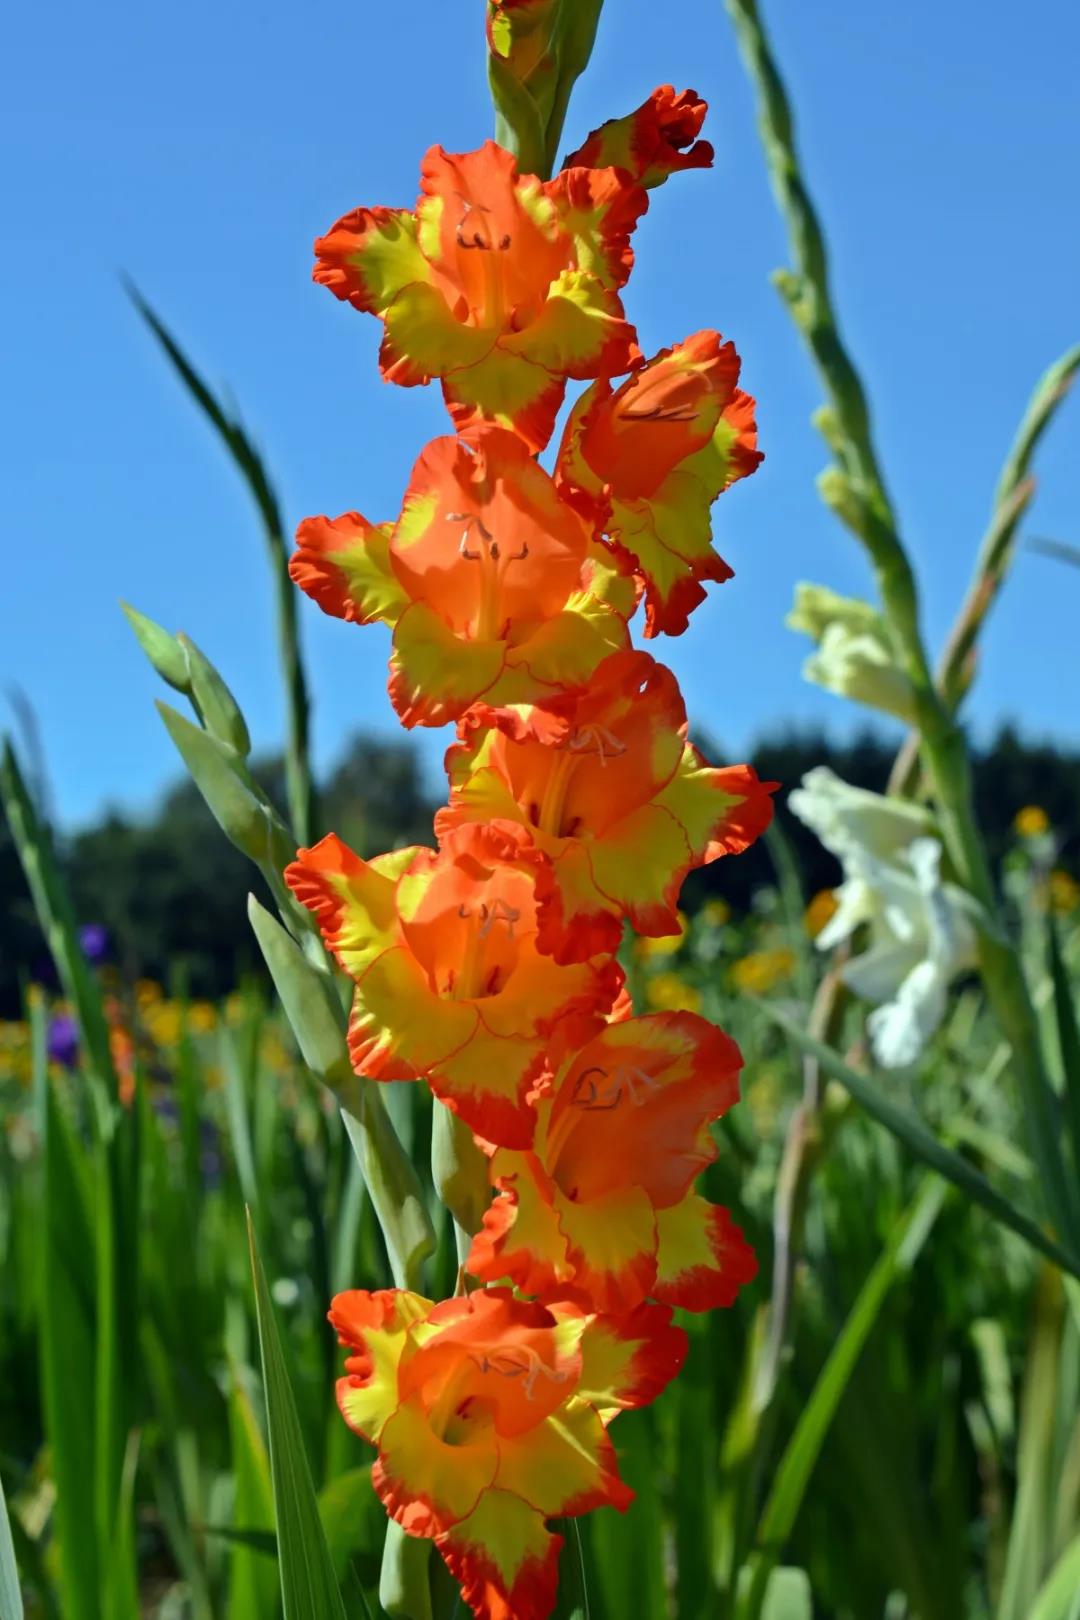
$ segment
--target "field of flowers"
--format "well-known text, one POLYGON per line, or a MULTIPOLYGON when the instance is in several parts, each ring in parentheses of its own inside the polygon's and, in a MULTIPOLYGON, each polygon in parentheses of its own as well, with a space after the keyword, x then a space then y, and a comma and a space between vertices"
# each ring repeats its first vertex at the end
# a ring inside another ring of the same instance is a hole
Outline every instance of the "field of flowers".
POLYGON ((822 765, 783 787, 790 811, 840 863, 838 887, 809 893, 772 796, 750 765, 714 765, 692 744, 676 679, 654 654, 729 569, 711 547, 711 505, 761 459, 735 347, 708 330, 644 357, 627 314, 632 232, 650 190, 712 160, 697 96, 663 86, 556 166, 570 94, 589 57, 602 0, 487 0, 488 50, 497 139, 470 153, 428 152, 417 211, 363 206, 318 240, 315 280, 385 328, 380 364, 392 384, 442 384, 449 431, 422 448, 397 520, 375 526, 355 512, 303 521, 292 556, 266 467, 151 309, 137 306, 247 481, 267 535, 289 712, 284 815, 252 774, 247 726, 223 676, 191 640, 127 609, 139 646, 188 711, 161 704, 165 727, 218 824, 267 886, 248 914, 267 970, 215 1003, 121 971, 104 928, 75 914, 51 832, 9 746, 0 795, 52 963, 24 970, 24 1016, 0 1025, 0 1620, 359 1620, 814 1620, 1080 1620, 1080 886, 1068 863, 1073 836, 1036 802, 1017 806, 1006 859, 993 870, 975 814, 961 713, 983 624, 1009 572, 1038 442, 1080 364, 1073 349, 1039 381, 1004 467, 968 597, 936 669, 921 638, 916 577, 891 506, 858 375, 843 343, 788 103, 754 0, 727 1, 760 102, 764 146, 795 263, 778 281, 825 389, 823 499, 869 555, 880 599, 872 604, 794 580, 791 630, 811 638, 806 677, 907 727, 886 794, 853 787, 822 765), (350 625, 391 625, 390 697, 403 726, 456 726, 431 843, 360 858, 321 822, 310 770, 295 586, 350 625), (762 842, 773 874, 744 912, 682 886, 687 874, 762 842), (568 386, 581 384, 552 471, 540 462, 568 386), (646 653, 626 628, 641 606, 646 653))

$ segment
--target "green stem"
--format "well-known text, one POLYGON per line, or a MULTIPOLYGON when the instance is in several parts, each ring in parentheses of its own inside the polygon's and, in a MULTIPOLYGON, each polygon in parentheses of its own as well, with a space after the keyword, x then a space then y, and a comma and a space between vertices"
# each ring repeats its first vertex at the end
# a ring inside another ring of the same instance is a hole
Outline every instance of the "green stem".
POLYGON ((174 337, 133 284, 126 288, 135 306, 179 376, 220 436, 246 483, 260 515, 274 580, 278 648, 285 688, 287 723, 285 758, 286 784, 292 831, 299 845, 311 844, 316 822, 315 797, 309 758, 309 727, 310 703, 300 646, 296 593, 288 574, 289 555, 279 501, 263 462, 239 421, 230 416, 192 365, 174 337))
POLYGON ((970 763, 963 735, 937 688, 921 634, 916 579, 902 542, 873 439, 869 407, 861 380, 842 341, 829 286, 827 253, 818 217, 801 174, 789 101, 762 26, 757 0, 726 0, 748 70, 758 92, 760 129, 772 185, 787 226, 796 269, 779 273, 776 282, 816 363, 828 398, 827 436, 839 463, 829 477, 830 499, 864 544, 872 565, 897 662, 912 685, 922 761, 938 805, 943 839, 957 877, 982 908, 987 922, 979 943, 979 962, 989 998, 1011 1048, 1033 1148, 1037 1156, 1048 1212, 1059 1230, 1076 1240, 1078 1226, 1056 1143, 1052 1097, 1023 970, 1000 925, 990 867, 974 816, 970 763))

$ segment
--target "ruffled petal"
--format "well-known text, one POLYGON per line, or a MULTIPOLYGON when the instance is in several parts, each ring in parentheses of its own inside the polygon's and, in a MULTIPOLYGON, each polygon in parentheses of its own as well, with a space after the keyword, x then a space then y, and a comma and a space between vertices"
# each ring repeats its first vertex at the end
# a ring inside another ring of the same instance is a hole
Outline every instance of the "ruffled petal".
POLYGON ((424 1317, 431 1308, 431 1302, 418 1295, 402 1290, 349 1290, 334 1297, 328 1316, 342 1343, 353 1352, 346 1360, 346 1374, 336 1385, 337 1402, 349 1427, 373 1444, 377 1444, 382 1427, 398 1406, 397 1377, 410 1326, 424 1317))
POLYGON ((500 339, 500 355, 514 355, 542 367, 555 376, 583 379, 614 374, 627 370, 638 354, 635 330, 625 318, 619 298, 597 273, 587 270, 566 270, 552 283, 539 315, 527 326, 500 339))
POLYGON ((356 209, 339 219, 315 244, 316 263, 312 278, 361 311, 381 316, 405 287, 431 282, 431 270, 418 245, 416 216, 405 210, 380 207, 356 209))
POLYGON ((566 160, 566 165, 617 166, 648 188, 660 184, 676 171, 712 166, 714 154, 710 142, 698 138, 708 107, 692 89, 677 94, 672 85, 662 85, 652 92, 643 105, 625 117, 609 120, 591 133, 583 145, 566 160))
POLYGON ((499 1451, 494 1429, 478 1430, 474 1440, 449 1445, 433 1431, 420 1396, 412 1395, 387 1419, 380 1434, 379 1455, 372 1469, 373 1486, 388 1512, 410 1535, 432 1537, 468 1517, 494 1479, 499 1466, 499 1451))
POLYGON ((467 368, 454 368, 443 379, 444 398, 456 431, 466 434, 481 424, 490 423, 516 432, 532 451, 543 451, 551 436, 565 392, 565 377, 556 376, 531 355, 506 346, 501 341, 467 368))
POLYGON ((461 368, 476 367, 493 352, 495 337, 493 333, 465 325, 454 313, 441 290, 418 282, 404 288, 383 313, 385 333, 380 352, 380 365, 385 379, 403 386, 423 384, 461 368))
POLYGON ((477 1032, 479 1021, 475 1006, 437 995, 417 960, 405 946, 385 950, 366 970, 356 986, 348 1034, 350 1056, 355 1072, 380 1080, 408 1079, 430 1074, 467 1046, 477 1032))
POLYGON ((300 523, 296 534, 297 548, 289 562, 289 577, 329 615, 362 624, 379 621, 394 625, 407 603, 407 597, 391 566, 389 550, 392 525, 372 525, 357 512, 348 512, 335 519, 320 516, 307 519, 300 523))
MULTIPOLYGON (((545 186, 545 191, 555 202, 561 227, 574 239, 577 268, 595 274, 607 288, 619 289, 627 282, 634 260, 629 239, 640 217, 648 209, 648 197, 643 189, 613 167, 568 165, 545 186)), ((622 368, 604 368, 609 376, 622 368)))
POLYGON ((732 1305, 740 1288, 753 1280, 758 1270, 757 1259, 727 1210, 692 1194, 674 1206, 657 1212, 658 1264, 654 1295, 664 1303, 699 1312, 732 1305))
POLYGON ((317 918, 324 941, 340 964, 355 979, 398 938, 395 896, 397 879, 418 853, 416 847, 405 848, 371 862, 364 861, 331 832, 313 847, 298 850, 297 859, 285 870, 284 879, 298 900, 317 918))
POLYGON ((454 1054, 434 1067, 428 1077, 432 1092, 486 1142, 519 1149, 531 1145, 535 1129, 535 1111, 531 1101, 533 1084, 545 1061, 543 1040, 492 1036, 478 1016, 474 1035, 454 1054))
POLYGON ((427 603, 412 603, 401 615, 395 630, 389 687, 391 701, 403 726, 441 726, 460 717, 472 703, 495 688, 507 657, 505 644, 499 641, 469 642, 456 635, 427 603))
POLYGON ((466 1269, 482 1282, 493 1282, 507 1278, 526 1294, 552 1297, 573 1279, 573 1269, 566 1260, 566 1241, 550 1201, 550 1189, 534 1158, 529 1155, 500 1151, 491 1160, 490 1174, 498 1195, 485 1213, 481 1230, 474 1236, 466 1269))
POLYGON ((687 1352, 686 1332, 671 1323, 671 1307, 643 1301, 627 1314, 590 1316, 581 1342, 582 1370, 578 1391, 580 1398, 592 1404, 606 1423, 620 1411, 650 1404, 680 1371, 687 1352))
POLYGON ((574 1204, 574 1213, 629 1187, 659 1208, 678 1202, 716 1153, 706 1126, 737 1102, 741 1055, 735 1043, 718 1028, 694 1013, 672 1010, 610 1024, 580 1051, 559 1081, 546 1123, 542 1155, 549 1174, 574 1204))
POLYGON ((498 1489, 513 1491, 545 1516, 576 1516, 599 1506, 611 1505, 623 1512, 633 1499, 634 1492, 619 1479, 614 1449, 600 1418, 592 1407, 576 1400, 517 1438, 501 1438, 497 1482, 498 1489))
POLYGON ((558 1561, 563 1539, 547 1530, 542 1515, 520 1497, 501 1488, 486 1491, 471 1514, 436 1538, 436 1544, 476 1620, 547 1620, 554 1606, 558 1579, 558 1561))
POLYGON ((553 1197, 560 1227, 566 1239, 568 1262, 574 1267, 574 1295, 586 1298, 597 1311, 616 1313, 628 1310, 652 1292, 656 1269, 656 1213, 647 1192, 638 1187, 620 1185, 587 1202, 579 1202, 557 1190, 553 1197))

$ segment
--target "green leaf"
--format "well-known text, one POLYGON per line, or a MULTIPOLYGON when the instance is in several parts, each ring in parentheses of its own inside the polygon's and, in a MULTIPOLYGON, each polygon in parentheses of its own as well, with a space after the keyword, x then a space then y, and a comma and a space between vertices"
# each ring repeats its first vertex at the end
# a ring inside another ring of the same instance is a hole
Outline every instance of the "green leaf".
POLYGON ((354 1086, 342 1110, 342 1119, 363 1174, 385 1240, 396 1287, 420 1290, 423 1262, 435 1251, 436 1239, 417 1172, 402 1148, 375 1082, 354 1077, 354 1086))
POLYGON ((157 703, 158 713, 214 818, 226 837, 256 865, 277 872, 283 871, 295 854, 288 832, 267 799, 253 781, 244 762, 231 746, 193 724, 166 703, 157 703))
POLYGON ((271 1473, 275 1511, 284 1620, 346 1620, 346 1614, 322 1524, 293 1393, 290 1386, 278 1331, 249 1213, 248 1230, 268 1424, 271 1473))
MULTIPOLYGON (((374 1491, 370 1466, 349 1469, 330 1481, 319 1493, 319 1510, 335 1570, 344 1582, 354 1552, 373 1552, 385 1528, 386 1514, 374 1491)), ((338 1423, 342 1421, 335 1411, 338 1423)))
POLYGON ((179 639, 147 616, 142 614, 126 603, 121 602, 121 607, 143 651, 156 672, 171 686, 185 695, 190 695, 190 673, 188 661, 179 639))
POLYGON ((112 1620, 140 1620, 135 1522, 135 1484, 139 1450, 139 1436, 135 1430, 129 1435, 121 1469, 112 1536, 102 1549, 104 1569, 104 1612, 112 1620))
POLYGON ((273 1496, 269 1458, 253 1406, 241 1379, 239 1369, 234 1369, 229 1397, 229 1421, 235 1488, 232 1525, 227 1532, 234 1546, 229 1563, 229 1591, 227 1620, 270 1620, 279 1610, 273 1496))
MULTIPOLYGON (((93 1512, 88 1509, 88 1496, 95 1476, 94 1409, 95 1322, 94 1303, 96 1260, 84 1158, 57 1103, 52 1084, 46 1079, 41 1086, 42 1110, 42 1309, 40 1319, 41 1377, 46 1432, 50 1445, 52 1475, 56 1489, 55 1519, 59 1546, 59 1584, 65 1620, 100 1620, 99 1551, 93 1512)), ((44 1067, 44 1039, 34 1041, 44 1067)))
POLYGON ((239 421, 221 405, 160 318, 129 280, 126 285, 130 298, 190 394, 212 424, 249 489, 260 516, 274 581, 279 655, 287 701, 288 733, 286 748, 286 778, 293 837, 299 845, 308 845, 314 836, 315 800, 309 757, 310 704, 300 647, 296 592, 288 575, 289 551, 279 500, 263 461, 239 421))
POLYGON ((432 1620, 429 1573, 432 1551, 431 1543, 426 1539, 408 1536, 397 1521, 391 1519, 387 1522, 379 1587, 379 1602, 391 1620, 432 1620))
POLYGON ((1064 1551, 1040 1589, 1026 1620, 1076 1620, 1080 1613, 1080 1535, 1078 1535, 1064 1551))
POLYGON ((316 966, 282 925, 252 894, 248 898, 248 917, 307 1068, 327 1086, 335 1090, 351 1080, 352 1070, 345 1038, 347 1017, 330 971, 316 966))
POLYGON ((558 1520, 558 1528, 565 1540, 560 1560, 559 1583, 553 1620, 589 1620, 591 1615, 580 1523, 577 1518, 558 1520))
POLYGON ((342 1117, 386 1242, 397 1287, 419 1287, 423 1262, 434 1250, 436 1241, 420 1180, 394 1129, 376 1083, 353 1074, 345 1036, 345 1015, 329 973, 318 970, 287 932, 253 897, 249 897, 249 917, 305 1062, 342 1102, 342 1117))
POLYGON ((762 1620, 813 1620, 813 1603, 811 1585, 808 1577, 802 1569, 791 1567, 782 1567, 774 1570, 769 1580, 762 1611, 762 1620))
POLYGON ((184 653, 189 668, 190 694, 206 730, 233 749, 243 758, 247 758, 251 748, 250 736, 242 712, 223 678, 192 640, 185 633, 179 633, 176 638, 184 653))
POLYGON ((112 1098, 116 1095, 117 1083, 100 989, 80 946, 72 904, 55 860, 50 832, 40 818, 27 790, 12 747, 5 742, 0 768, 0 800, 33 899, 35 911, 67 999, 72 1003, 83 1053, 112 1098))
POLYGON ((776 1470, 759 1525, 758 1550, 748 1563, 751 1572, 738 1603, 739 1620, 760 1620, 771 1574, 793 1529, 819 1454, 840 1402, 867 1339, 892 1286, 900 1275, 910 1270, 931 1229, 944 1200, 946 1188, 937 1177, 926 1176, 907 1210, 898 1218, 884 1250, 865 1281, 820 1374, 776 1470))
POLYGON ((24 1613, 19 1576, 16 1564, 11 1527, 3 1485, 0 1478, 0 1620, 23 1620, 24 1613))
POLYGON ((1062 1365, 1063 1302, 1060 1281, 1051 1272, 1043 1272, 1036 1288, 1028 1346, 1017 1448, 1017 1487, 996 1620, 1027 1620, 1052 1551, 1053 1526, 1052 1513, 1056 1496, 1054 1460, 1055 1436, 1062 1365))
POLYGON ((1051 913, 1048 924, 1048 944, 1055 1014, 1064 1086, 1065 1116, 1071 1142, 1074 1173, 1080 1176, 1080 1034, 1072 988, 1062 953, 1057 926, 1051 913))
POLYGON ((759 1010, 779 1027, 804 1051, 815 1058, 826 1072, 839 1082, 872 1119, 889 1130, 915 1158, 940 1174, 975 1203, 1061 1269, 1080 1278, 1080 1261, 1062 1248, 1039 1227, 1034 1220, 1014 1206, 973 1165, 939 1141, 919 1117, 894 1103, 873 1081, 848 1066, 836 1052, 807 1033, 796 1020, 771 1003, 758 1002, 759 1010))

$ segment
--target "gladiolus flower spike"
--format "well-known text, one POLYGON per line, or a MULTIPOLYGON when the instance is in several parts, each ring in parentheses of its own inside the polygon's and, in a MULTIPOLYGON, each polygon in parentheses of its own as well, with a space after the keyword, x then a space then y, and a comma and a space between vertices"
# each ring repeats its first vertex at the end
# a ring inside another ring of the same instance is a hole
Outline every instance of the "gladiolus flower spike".
MULTIPOLYGON (((607 1429, 619 1411, 652 1401, 679 1370, 687 1343, 671 1313, 729 1307, 757 1272, 753 1253, 729 1212, 699 1196, 694 1183, 721 1151, 713 1127, 738 1100, 741 1056, 732 1040, 692 1010, 634 1015, 616 957, 626 925, 657 939, 680 932, 679 887, 691 868, 743 850, 769 825, 772 788, 745 765, 713 767, 688 740, 686 708, 673 673, 631 644, 629 623, 644 598, 646 636, 683 631, 708 582, 731 577, 710 543, 712 502, 759 463, 753 400, 739 389, 739 356, 715 331, 698 332, 645 361, 621 304, 647 188, 711 161, 699 98, 661 86, 635 114, 601 126, 552 181, 519 172, 513 156, 491 141, 470 154, 427 153, 417 208, 358 208, 317 241, 315 279, 383 323, 382 375, 401 385, 440 380, 454 430, 421 449, 395 521, 373 524, 356 512, 301 523, 291 577, 332 617, 391 627, 390 697, 404 726, 457 724, 434 844, 361 859, 332 834, 299 853, 284 875, 354 988, 348 1047, 356 1073, 378 1081, 420 1083, 473 1134, 470 1164, 489 1206, 472 1239, 458 1296, 436 1303, 408 1291, 349 1291, 334 1298, 329 1317, 347 1353, 337 1399, 346 1422, 376 1449, 375 1491, 407 1535, 433 1540, 477 1620, 546 1620, 555 1603, 560 1540, 547 1521, 631 1502, 607 1429), (573 405, 552 474, 538 464, 570 381, 590 384, 573 405)), ((545 47, 545 10, 488 5, 493 44, 522 70, 545 47)))

